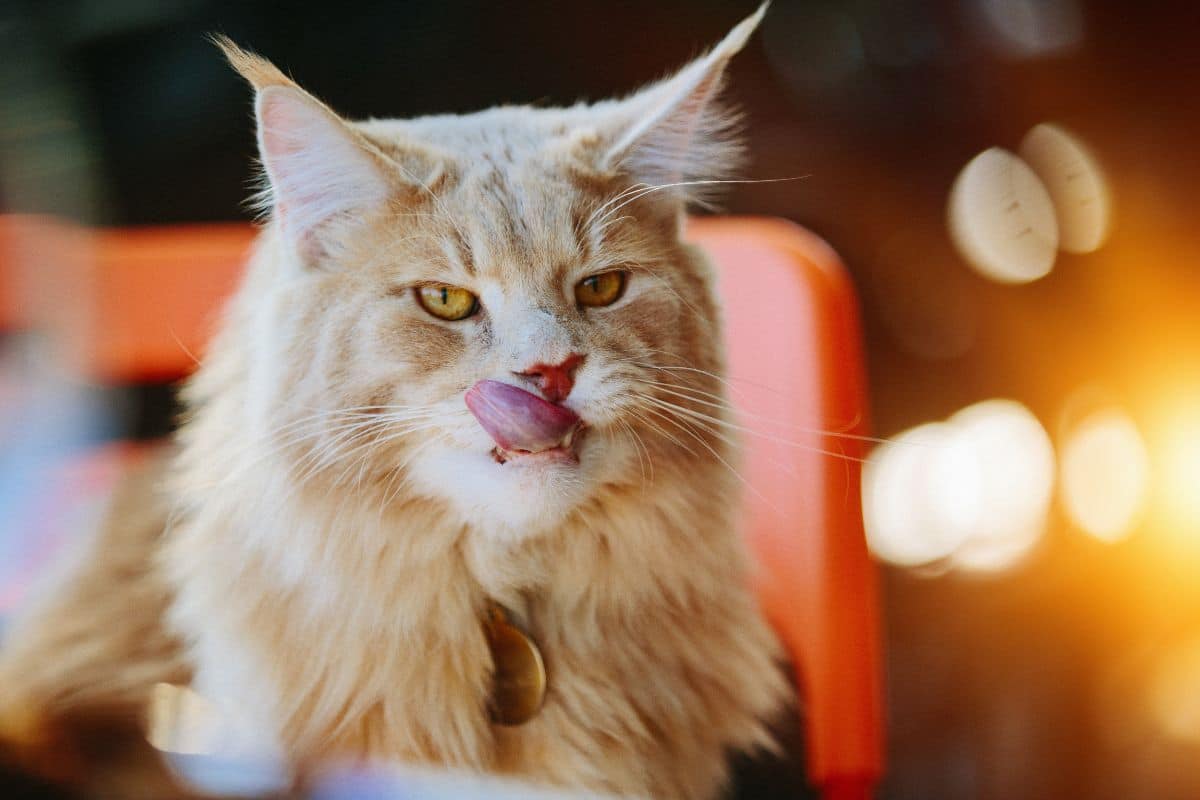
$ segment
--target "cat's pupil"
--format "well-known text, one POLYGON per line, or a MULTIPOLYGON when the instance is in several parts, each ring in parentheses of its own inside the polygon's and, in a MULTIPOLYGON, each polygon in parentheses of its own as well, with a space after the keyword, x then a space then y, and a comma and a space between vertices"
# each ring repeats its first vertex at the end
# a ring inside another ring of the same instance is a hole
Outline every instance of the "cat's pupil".
POLYGON ((448 304, 448 288, 444 286, 440 289, 441 293, 441 301, 443 305, 448 304))
POLYGON ((592 276, 586 281, 591 291, 596 292, 598 291, 598 279, 596 276, 592 276))

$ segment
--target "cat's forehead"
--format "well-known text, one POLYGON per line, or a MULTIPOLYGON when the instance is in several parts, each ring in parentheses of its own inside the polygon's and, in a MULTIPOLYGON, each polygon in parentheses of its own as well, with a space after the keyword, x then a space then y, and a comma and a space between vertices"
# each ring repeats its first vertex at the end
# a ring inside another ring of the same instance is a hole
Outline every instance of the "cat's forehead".
POLYGON ((587 222, 609 189, 582 170, 571 149, 573 138, 587 134, 587 121, 567 110, 543 110, 502 108, 463 117, 433 117, 402 121, 375 121, 362 126, 375 142, 418 140, 432 144, 452 158, 450 179, 439 183, 430 210, 441 219, 440 227, 451 242, 452 262, 471 273, 503 274, 518 266, 525 271, 560 272, 589 259, 594 244, 587 222))
POLYGON ((376 141, 419 142, 444 151, 466 165, 478 159, 503 159, 517 163, 544 156, 548 146, 574 133, 590 129, 596 121, 596 109, 581 105, 569 108, 534 108, 522 106, 502 106, 462 115, 435 115, 406 119, 377 119, 356 123, 358 127, 376 141))

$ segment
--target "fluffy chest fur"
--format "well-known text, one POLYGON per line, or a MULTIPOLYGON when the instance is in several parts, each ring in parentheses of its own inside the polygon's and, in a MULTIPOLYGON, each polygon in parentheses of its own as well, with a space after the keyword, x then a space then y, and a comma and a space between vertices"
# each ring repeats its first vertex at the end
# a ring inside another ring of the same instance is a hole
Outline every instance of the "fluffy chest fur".
POLYGON ((179 527, 169 555, 180 590, 173 617, 180 628, 193 631, 200 689, 251 715, 302 769, 343 758, 400 760, 519 775, 539 782, 652 797, 708 797, 725 778, 724 752, 767 745, 761 718, 776 708, 785 692, 773 642, 742 587, 730 580, 742 558, 728 534, 728 497, 687 488, 676 475, 677 485, 618 489, 573 517, 551 536, 513 546, 479 547, 436 506, 401 508, 384 515, 314 498, 298 515, 265 519, 244 513, 247 503, 231 498, 228 518, 199 518, 179 527), (487 723, 492 666, 480 624, 486 598, 501 599, 518 614, 545 654, 550 683, 546 706, 530 723, 512 729, 487 723), (288 554, 260 550, 254 541, 288 541, 288 554), (283 525, 284 533, 257 528, 283 525))

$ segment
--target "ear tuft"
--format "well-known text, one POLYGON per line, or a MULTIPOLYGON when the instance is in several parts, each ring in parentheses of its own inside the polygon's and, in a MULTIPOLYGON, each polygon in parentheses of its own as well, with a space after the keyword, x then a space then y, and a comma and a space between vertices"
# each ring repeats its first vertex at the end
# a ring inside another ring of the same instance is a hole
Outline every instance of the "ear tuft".
MULTIPOLYGON (((763 3, 756 12, 733 28, 716 47, 672 76, 643 90, 613 107, 605 108, 611 145, 600 162, 601 170, 625 173, 639 182, 654 186, 669 186, 680 183, 713 180, 729 174, 740 160, 741 148, 735 133, 741 117, 717 101, 725 80, 725 71, 730 59, 742 49, 763 18, 769 3, 763 3)), ((675 187, 679 190, 668 194, 684 200, 697 198, 704 192, 686 191, 687 187, 675 187)))
POLYGON ((294 82, 285 75, 270 61, 254 53, 241 48, 228 37, 222 34, 213 34, 208 37, 221 51, 235 71, 256 89, 262 89, 268 86, 295 86, 294 82))

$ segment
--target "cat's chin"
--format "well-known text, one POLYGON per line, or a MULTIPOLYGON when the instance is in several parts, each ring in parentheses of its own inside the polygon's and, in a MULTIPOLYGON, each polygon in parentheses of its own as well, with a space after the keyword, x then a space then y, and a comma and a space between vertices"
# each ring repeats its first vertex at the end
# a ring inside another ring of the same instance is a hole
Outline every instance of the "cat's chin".
POLYGON ((507 451, 495 446, 490 449, 450 449, 424 454, 413 462, 411 473, 414 482, 422 491, 446 499, 468 525, 505 538, 522 538, 553 529, 573 510, 587 499, 595 484, 596 443, 588 437, 538 452, 507 451))
POLYGON ((579 462, 578 456, 573 449, 561 447, 535 452, 506 450, 497 446, 491 452, 491 456, 496 463, 502 465, 511 465, 510 468, 538 467, 548 464, 561 464, 578 466, 579 462))

